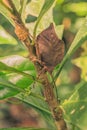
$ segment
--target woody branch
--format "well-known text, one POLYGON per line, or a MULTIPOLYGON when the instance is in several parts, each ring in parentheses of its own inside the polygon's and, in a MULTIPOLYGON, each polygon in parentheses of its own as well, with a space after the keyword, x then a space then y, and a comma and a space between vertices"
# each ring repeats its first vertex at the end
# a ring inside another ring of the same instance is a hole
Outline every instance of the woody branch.
POLYGON ((12 1, 13 0, 3 0, 3 4, 8 8, 10 9, 10 16, 14 22, 15 26, 15 32, 18 38, 25 44, 28 49, 30 57, 29 57, 33 62, 37 71, 37 74, 40 74, 39 80, 40 79, 42 84, 44 88, 44 93, 46 100, 48 103, 50 109, 52 113, 56 125, 58 130, 67 130, 66 124, 63 118, 63 114, 62 110, 59 106, 59 102, 56 99, 53 91, 53 87, 51 83, 49 81, 45 71, 41 73, 42 68, 43 70, 43 66, 41 66, 38 62, 33 60, 33 56, 35 59, 35 57, 37 58, 35 51, 35 46, 33 45, 31 45, 31 35, 29 33, 28 29, 27 29, 22 21, 20 14, 19 14, 14 5, 12 1))

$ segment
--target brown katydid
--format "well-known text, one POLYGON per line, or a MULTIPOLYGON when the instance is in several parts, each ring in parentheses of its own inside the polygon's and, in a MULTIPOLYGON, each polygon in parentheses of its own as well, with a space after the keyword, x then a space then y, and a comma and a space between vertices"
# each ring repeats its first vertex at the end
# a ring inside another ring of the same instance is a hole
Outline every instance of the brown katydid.
POLYGON ((53 23, 51 23, 49 27, 44 30, 37 36, 35 44, 36 49, 36 53, 38 61, 41 61, 39 62, 42 66, 42 72, 45 71, 49 72, 53 81, 54 87, 55 85, 55 84, 52 74, 52 72, 55 66, 61 62, 64 56, 65 49, 65 45, 63 41, 64 40, 60 40, 57 35, 55 31, 55 29, 53 23))

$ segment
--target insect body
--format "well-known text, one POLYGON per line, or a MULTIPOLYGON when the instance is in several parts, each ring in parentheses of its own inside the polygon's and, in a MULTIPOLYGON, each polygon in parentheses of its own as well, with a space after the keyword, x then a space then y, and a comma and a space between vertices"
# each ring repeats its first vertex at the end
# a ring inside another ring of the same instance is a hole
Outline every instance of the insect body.
POLYGON ((51 23, 49 27, 41 32, 37 37, 36 42, 36 52, 38 59, 39 59, 43 62, 46 67, 47 67, 48 71, 49 72, 51 73, 56 65, 61 62, 64 56, 65 46, 64 47, 64 42, 58 38, 58 36, 56 34, 53 23, 51 23))

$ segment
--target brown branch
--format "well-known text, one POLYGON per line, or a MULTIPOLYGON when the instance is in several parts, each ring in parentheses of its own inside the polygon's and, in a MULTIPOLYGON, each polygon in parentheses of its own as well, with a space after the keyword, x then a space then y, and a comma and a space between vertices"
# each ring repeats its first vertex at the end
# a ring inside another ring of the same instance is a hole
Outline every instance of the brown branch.
POLYGON ((60 105, 59 103, 55 97, 53 90, 53 86, 52 85, 49 81, 47 76, 46 71, 42 71, 43 67, 43 66, 33 59, 36 58, 37 58, 35 51, 35 46, 33 45, 31 45, 31 36, 28 31, 28 30, 25 26, 21 19, 21 17, 19 13, 17 11, 12 1, 13 0, 3 0, 3 2, 6 6, 12 10, 10 14, 10 16, 13 20, 15 24, 15 32, 18 38, 25 44, 29 51, 30 57, 29 56, 30 60, 32 60, 36 68, 38 76, 40 74, 39 78, 44 88, 44 93, 46 100, 48 103, 50 109, 52 113, 56 125, 58 130, 67 130, 67 127, 65 122, 63 118, 63 112, 61 108, 60 109, 60 105))

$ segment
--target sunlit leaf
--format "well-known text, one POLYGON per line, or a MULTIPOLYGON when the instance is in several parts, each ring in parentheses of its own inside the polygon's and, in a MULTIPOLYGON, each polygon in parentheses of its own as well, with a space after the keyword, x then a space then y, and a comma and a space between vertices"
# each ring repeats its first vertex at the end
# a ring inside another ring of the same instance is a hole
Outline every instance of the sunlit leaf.
POLYGON ((81 44, 85 43, 83 42, 87 40, 87 19, 86 17, 85 21, 82 26, 77 33, 74 39, 74 40, 71 45, 65 56, 58 69, 58 73, 57 71, 55 78, 56 80, 59 74, 60 74, 61 70, 62 69, 64 65, 67 61, 74 53, 81 45, 81 44))
POLYGON ((23 92, 22 89, 17 87, 17 86, 10 82, 5 79, 4 79, 0 77, 0 98, 1 100, 4 99, 11 97, 19 93, 19 92, 23 92))
POLYGON ((57 35, 59 38, 60 39, 62 39, 64 29, 64 25, 58 25, 56 26, 55 27, 55 28, 57 35))
POLYGON ((55 0, 50 0, 52 1, 48 0, 45 0, 45 1, 39 15, 37 19, 37 21, 34 28, 34 36, 36 36, 36 31, 39 23, 44 14, 46 13, 53 4, 55 0))
POLYGON ((67 120, 69 122, 75 126, 81 129, 82 130, 86 130, 87 128, 87 122, 86 124, 87 120, 87 115, 86 117, 87 113, 87 90, 86 92, 87 88, 87 82, 83 82, 82 84, 81 82, 81 86, 79 83, 79 86, 75 88, 75 90, 72 95, 68 100, 64 100, 66 101, 62 104, 63 110, 64 108, 65 117, 67 120))
MULTIPOLYGON (((13 2, 17 10, 19 11, 20 7, 20 0, 13 0, 13 2)), ((23 0, 25 1, 27 0, 23 0)))
POLYGON ((62 4, 64 1, 65 0, 57 0, 57 4, 62 4))
POLYGON ((12 56, 1 58, 0 67, 0 71, 5 73, 5 75, 10 81, 18 86, 20 86, 22 88, 26 88, 30 86, 34 81, 38 81, 35 79, 36 75, 35 77, 36 73, 34 67, 34 65, 27 59, 20 56, 15 56, 17 55, 13 56, 12 56))
POLYGON ((4 44, 0 44, 0 57, 8 56, 15 55, 15 54, 24 56, 28 54, 27 53, 24 48, 20 47, 19 43, 18 45, 4 44), (3 54, 3 52, 4 52, 4 53, 3 54))
POLYGON ((8 9, 6 8, 5 7, 2 2, 2 0, 0 2, 0 11, 9 21, 13 26, 14 24, 11 18, 9 17, 10 13, 8 9))
MULTIPOLYGON (((27 7, 27 12, 30 12, 30 14, 29 14, 27 19, 25 20, 28 22, 29 20, 29 24, 27 23, 27 28, 28 27, 30 32, 32 33, 30 34, 33 34, 35 23, 35 22, 30 19, 30 21, 28 18, 30 17, 31 19, 31 16, 34 16, 34 21, 37 17, 37 22, 39 17, 38 14, 39 16, 41 12, 39 11, 43 9, 41 9, 41 6, 44 10, 45 8, 45 4, 46 4, 44 0, 40 1, 42 0, 37 0, 39 1, 31 1, 27 7), (44 5, 44 8, 43 7, 44 5)), ((55 5, 55 2, 52 3, 54 4, 50 3, 49 6, 53 6, 52 7, 49 7, 49 11, 46 11, 45 15, 43 16, 42 14, 43 18, 42 16, 39 22, 38 27, 36 31, 37 36, 42 30, 43 30, 49 26, 51 22, 52 24, 53 20, 53 7, 55 5), (53 5, 50 5, 51 4, 53 5)), ((58 35, 61 40, 62 36, 64 27, 63 25, 57 26, 55 24, 55 28, 57 35, 58 33, 58 35)), ((48 6, 47 4, 46 7, 48 6)), ((47 0, 46 2, 48 2, 47 0)))
POLYGON ((14 67, 22 71, 29 70, 34 70, 34 66, 32 62, 30 62, 27 58, 17 55, 11 55, 13 56, 8 56, 0 58, 0 61, 4 63, 9 66, 14 67))
POLYGON ((16 69, 12 67, 8 66, 2 62, 0 62, 0 69, 1 71, 5 71, 15 73, 20 74, 27 77, 31 79, 34 79, 33 76, 23 72, 16 69))
POLYGON ((31 0, 33 1, 30 1, 26 8, 26 12, 29 14, 36 16, 38 16, 42 7, 44 3, 44 0, 37 0, 39 1, 35 0, 31 0))
MULTIPOLYGON (((3 76, 3 80, 1 79, 0 85, 1 87, 0 92, 4 94, 2 96, 1 94, 1 99, 5 99, 10 97, 17 96, 15 97, 23 101, 31 107, 32 107, 38 111, 48 123, 48 127, 51 128, 55 129, 55 124, 54 126, 53 118, 51 116, 51 112, 50 114, 48 106, 47 104, 44 99, 45 98, 42 98, 41 86, 39 84, 31 82, 33 81, 31 80, 25 76, 23 76, 23 77, 18 74, 10 73, 9 72, 6 76, 2 75, 3 76), (31 94, 29 94, 30 88, 31 90, 31 94), (10 80, 8 82, 6 79, 6 78, 10 80), (19 93, 21 92, 21 93, 19 96, 18 93, 19 93)), ((24 58, 20 56, 13 56, 9 57, 5 57, 0 59, 4 62, 0 64, 2 65, 1 66, 0 68, 4 70, 6 70, 6 67, 10 72, 10 69, 13 69, 13 67, 20 71, 29 71, 30 69, 30 73, 34 68, 34 67, 32 63, 29 64, 29 61, 24 58), (8 67, 11 66, 10 68, 8 67)))
POLYGON ((27 1, 29 0, 21 0, 20 2, 21 6, 20 11, 21 17, 23 21, 24 22, 25 22, 25 18, 26 14, 25 16, 26 12, 25 12, 27 1))

